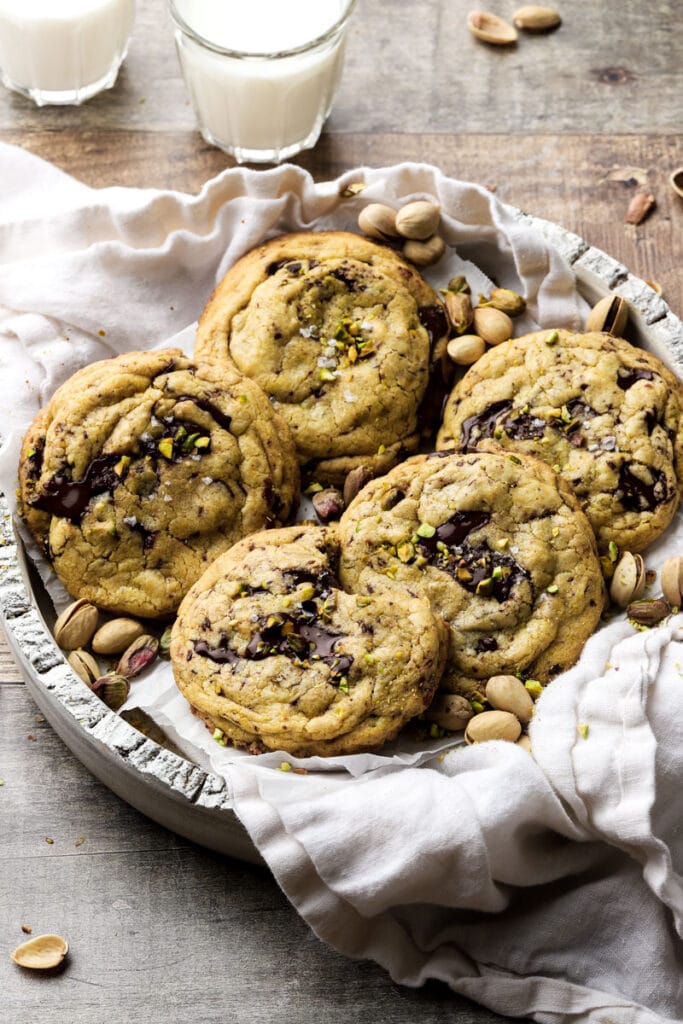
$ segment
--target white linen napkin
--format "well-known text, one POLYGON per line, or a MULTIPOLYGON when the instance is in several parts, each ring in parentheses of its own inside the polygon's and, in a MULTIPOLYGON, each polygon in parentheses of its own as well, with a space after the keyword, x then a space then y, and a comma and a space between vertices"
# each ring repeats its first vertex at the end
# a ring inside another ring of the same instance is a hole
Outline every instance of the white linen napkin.
MULTIPOLYGON (((182 705, 158 674, 148 686, 148 709, 162 706, 189 748, 228 778, 238 815, 292 903, 320 937, 350 957, 373 957, 399 982, 417 986, 432 977, 502 1013, 555 1024, 659 1024, 683 1018, 681 774, 683 770, 683 649, 679 618, 648 633, 635 633, 621 616, 592 637, 578 665, 545 690, 531 728, 534 756, 505 743, 346 762, 325 773, 311 760, 306 775, 280 772, 280 756, 216 758, 216 744, 187 735, 182 705)), ((340 182, 317 185, 296 166, 265 172, 229 170, 207 184, 197 197, 153 190, 89 189, 22 150, 0 144, 0 371, 5 401, 0 409, 0 486, 12 496, 20 435, 43 401, 80 365, 132 348, 161 347, 176 333, 191 352, 192 326, 216 281, 235 258, 272 233, 303 228, 353 228, 360 206, 371 199, 397 203, 411 197, 433 195, 443 205, 443 234, 459 253, 427 275, 439 286, 470 257, 481 268, 466 267, 475 288, 487 285, 482 272, 529 297, 529 312, 520 330, 538 325, 580 327, 582 310, 571 273, 557 254, 482 188, 450 180, 423 165, 348 172, 340 182), (340 186, 361 178, 370 184, 360 198, 340 200, 340 186)), ((679 519, 651 555, 654 565, 680 548, 683 526, 679 519)))

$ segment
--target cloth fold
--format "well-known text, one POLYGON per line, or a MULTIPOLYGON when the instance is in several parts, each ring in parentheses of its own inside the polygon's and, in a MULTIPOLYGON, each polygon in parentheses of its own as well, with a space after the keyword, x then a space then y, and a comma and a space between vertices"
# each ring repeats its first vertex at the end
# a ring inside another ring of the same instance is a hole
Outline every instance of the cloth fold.
MULTIPOLYGON (((578 665, 544 690, 530 729, 534 755, 502 742, 397 757, 394 753, 322 769, 314 760, 304 776, 276 770, 281 757, 235 757, 190 732, 180 702, 159 675, 147 687, 148 709, 163 708, 189 750, 228 780, 236 812, 289 899, 317 935, 348 956, 373 958, 402 984, 419 985, 431 977, 503 1014, 532 1017, 544 1024, 665 1024, 683 1019, 683 838, 680 788, 683 769, 682 616, 654 630, 637 633, 619 616, 591 638, 578 665)), ((571 272, 556 252, 483 188, 447 179, 435 168, 419 165, 349 171, 340 181, 318 184, 293 165, 265 172, 230 169, 206 184, 197 196, 143 189, 91 189, 21 150, 0 143, 0 368, 6 399, 0 412, 0 487, 12 497, 20 436, 42 403, 80 365, 133 348, 157 348, 175 340, 191 352, 193 324, 216 282, 234 259, 276 232, 314 228, 353 229, 362 204, 432 196, 442 205, 442 234, 453 249, 446 262, 426 274, 437 288, 463 267, 475 289, 487 286, 487 276, 528 296, 528 311, 519 332, 539 326, 580 327, 585 309, 571 272), (362 179, 369 185, 359 198, 340 199, 345 184, 362 179)), ((679 518, 648 555, 648 568, 681 549, 683 524, 679 518)))

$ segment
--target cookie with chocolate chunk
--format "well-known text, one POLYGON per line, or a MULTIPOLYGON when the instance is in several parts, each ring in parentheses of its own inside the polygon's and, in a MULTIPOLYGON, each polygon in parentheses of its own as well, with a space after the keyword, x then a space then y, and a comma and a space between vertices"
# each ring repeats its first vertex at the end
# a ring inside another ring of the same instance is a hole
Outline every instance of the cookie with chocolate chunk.
POLYGON ((437 448, 475 448, 491 439, 506 450, 533 455, 546 461, 572 486, 596 534, 601 552, 607 552, 612 541, 620 548, 636 552, 645 549, 669 525, 678 504, 683 473, 683 386, 655 355, 605 333, 577 334, 561 330, 538 332, 509 341, 488 351, 458 382, 449 397, 437 443, 437 448))
POLYGON ((545 682, 574 663, 599 620, 604 603, 604 585, 594 535, 571 490, 561 477, 537 459, 497 450, 466 453, 436 453, 412 458, 366 486, 343 514, 339 527, 342 549, 340 576, 343 585, 360 593, 396 592, 425 597, 449 626, 451 646, 441 688, 471 697, 481 693, 485 680, 494 675, 518 673, 545 682))
POLYGON ((439 360, 448 332, 444 309, 438 296, 416 271, 390 249, 346 232, 304 232, 273 238, 238 261, 218 285, 200 318, 195 349, 198 357, 227 361, 260 385, 291 428, 299 458, 315 478, 340 483, 351 469, 362 464, 376 474, 386 470, 405 454, 418 448, 421 416, 437 427, 441 404, 428 389, 431 359, 435 376, 440 372, 439 360))
POLYGON ((189 587, 212 560, 247 533, 286 522, 298 499, 298 467, 288 430, 257 385, 225 366, 194 365, 180 350, 130 353, 85 367, 68 380, 39 414, 25 436, 19 469, 21 513, 69 592, 106 610, 156 618, 174 612, 189 587))
POLYGON ((191 705, 223 739, 256 752, 273 749, 299 756, 346 754, 378 748, 429 705, 442 671, 446 652, 446 632, 425 601, 396 593, 358 597, 342 590, 336 576, 339 547, 335 531, 304 526, 257 533, 234 546, 207 570, 182 602, 172 634, 171 655, 176 683, 191 705))

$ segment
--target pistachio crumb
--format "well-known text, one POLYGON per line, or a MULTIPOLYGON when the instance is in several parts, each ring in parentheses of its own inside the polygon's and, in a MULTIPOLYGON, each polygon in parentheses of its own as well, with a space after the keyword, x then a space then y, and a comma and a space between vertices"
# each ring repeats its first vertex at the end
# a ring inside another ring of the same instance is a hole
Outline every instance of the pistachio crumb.
POLYGON ((248 402, 248 398, 245 394, 241 394, 237 396, 237 400, 242 404, 247 404, 248 402))
POLYGON ((279 766, 279 770, 283 772, 288 772, 292 770, 291 764, 285 761, 282 761, 279 766))
POLYGON ((547 345, 553 345, 557 343, 559 339, 559 334, 557 330, 550 332, 544 340, 547 345))
POLYGON ((377 454, 380 455, 384 454, 386 451, 386 447, 384 444, 380 444, 377 450, 377 454))
POLYGON ((577 732, 583 739, 587 739, 589 732, 589 724, 578 724, 577 727, 577 732))
POLYGON ((612 562, 616 562, 618 559, 619 551, 618 547, 614 541, 610 541, 608 548, 609 557, 612 562))
POLYGON ((547 593, 551 594, 555 594, 558 592, 559 588, 557 584, 550 584, 546 589, 547 593))
POLYGON ((45 837, 45 842, 49 845, 53 845, 54 843, 54 839, 50 837, 45 837))
POLYGON ((420 523, 417 529, 416 533, 418 537, 423 538, 430 538, 434 536, 436 532, 435 527, 428 523, 420 523))

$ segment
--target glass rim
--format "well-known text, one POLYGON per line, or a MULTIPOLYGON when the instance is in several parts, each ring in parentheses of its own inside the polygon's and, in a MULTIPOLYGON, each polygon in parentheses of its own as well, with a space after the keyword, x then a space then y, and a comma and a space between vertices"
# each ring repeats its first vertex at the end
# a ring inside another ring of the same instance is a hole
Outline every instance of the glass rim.
POLYGON ((235 50, 222 46, 211 41, 191 27, 180 14, 177 8, 176 0, 167 0, 171 16, 179 30, 195 42, 217 54, 235 59, 277 60, 305 53, 322 45, 330 40, 338 33, 350 16, 358 0, 346 0, 346 6, 340 17, 324 32, 299 46, 277 51, 257 51, 235 50))

